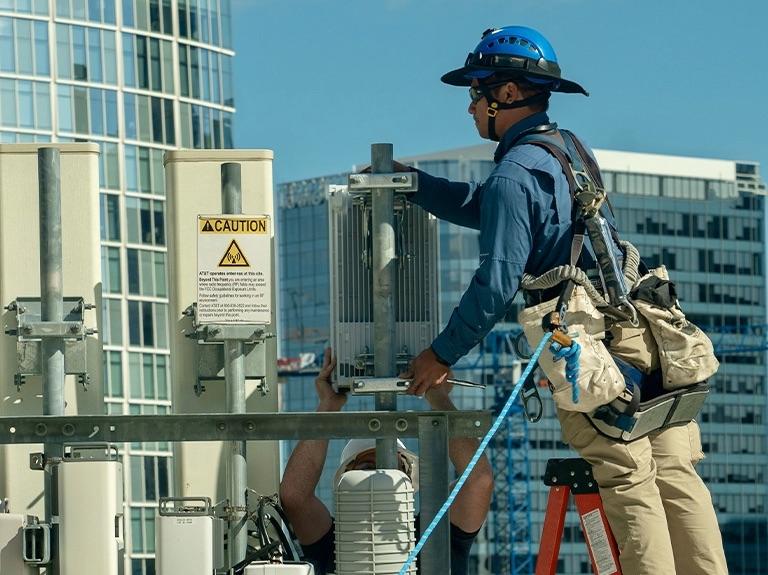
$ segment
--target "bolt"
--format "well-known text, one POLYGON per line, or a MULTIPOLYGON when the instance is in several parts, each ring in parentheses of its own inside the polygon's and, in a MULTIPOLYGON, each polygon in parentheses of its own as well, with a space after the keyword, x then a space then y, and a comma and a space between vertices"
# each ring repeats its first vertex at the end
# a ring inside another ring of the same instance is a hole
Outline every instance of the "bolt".
POLYGON ((574 483, 573 486, 574 488, 578 488, 578 483, 574 483))
POLYGON ((21 333, 26 335, 31 334, 32 330, 33 329, 29 326, 22 326, 20 329, 21 333))
POLYGON ((35 432, 38 436, 42 436, 46 435, 47 431, 47 427, 46 424, 42 423, 38 423, 35 427, 35 432))
POLYGON ((8 311, 14 311, 17 309, 17 305, 15 300, 11 302, 8 305, 4 306, 4 309, 8 311))
POLYGON ((70 436, 74 434, 75 430, 75 426, 69 423, 68 423, 63 425, 62 429, 62 433, 65 435, 70 436))
POLYGON ((226 424, 222 422, 217 425, 217 429, 221 431, 224 431, 226 428, 226 424))
POLYGON ((220 333, 220 329, 218 328, 210 328, 208 332, 209 335, 211 336, 215 336, 219 334, 220 333))
POLYGON ((360 389, 365 387, 365 383, 362 381, 356 381, 355 384, 355 388, 360 389))
POLYGON ((558 482, 558 478, 556 476, 551 478, 553 479, 551 480, 553 483, 557 483, 558 482))
POLYGON ((437 419, 433 420, 432 421, 432 426, 434 427, 438 427, 440 424, 439 420, 435 420, 437 419))
POLYGON ((481 426, 481 422, 479 420, 475 420, 474 422, 474 426, 477 428, 479 428, 481 426))
POLYGON ((407 183, 407 177, 405 176, 396 176, 392 178, 392 182, 395 183, 407 183))
POLYGON ((570 474, 572 477, 576 475, 575 472, 576 471, 571 471, 570 474))
POLYGON ((88 303, 84 304, 84 309, 87 310, 92 310, 96 308, 96 305, 91 303, 88 303))
POLYGON ((246 425, 246 430, 251 432, 255 430, 255 424, 252 422, 248 422, 246 425))
POLYGON ((588 485, 588 487, 591 487, 589 488, 593 487, 594 483, 593 485, 593 482, 589 482, 588 485))
POLYGON ((79 327, 78 324, 70 324, 69 328, 69 332, 73 334, 77 333, 79 331, 79 327))

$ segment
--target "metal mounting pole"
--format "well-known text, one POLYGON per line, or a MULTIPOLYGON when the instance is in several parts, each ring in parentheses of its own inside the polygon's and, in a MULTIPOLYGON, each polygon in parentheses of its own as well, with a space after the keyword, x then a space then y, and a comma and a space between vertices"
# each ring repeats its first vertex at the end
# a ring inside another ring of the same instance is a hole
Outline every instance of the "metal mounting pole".
MULTIPOLYGON (((394 224, 394 190, 385 188, 372 191, 373 275, 374 365, 374 376, 379 377, 392 377, 396 375, 394 290, 395 284, 396 247, 394 224)), ((380 143, 371 145, 371 173, 393 173, 393 145, 386 143, 380 143)), ((397 469, 396 438, 377 439, 376 449, 377 467, 382 468, 397 469)), ((375 409, 385 411, 396 411, 396 393, 376 393, 375 398, 375 409)))
MULTIPOLYGON (((41 306, 41 321, 62 323, 63 318, 62 239, 60 175, 60 151, 56 148, 40 148, 38 152, 40 264, 41 306)), ((63 416, 65 411, 64 388, 64 340, 60 338, 43 338, 41 343, 42 355, 42 377, 43 415, 63 416)), ((51 526, 52 561, 51 572, 56 575, 59 571, 58 550, 58 526, 51 519, 58 514, 57 479, 57 465, 52 465, 51 472, 44 475, 45 522, 51 526)), ((46 442, 44 448, 46 461, 63 456, 63 444, 46 442)))
MULTIPOLYGON (((232 510, 229 536, 230 566, 245 559, 247 544, 246 513, 246 486, 247 478, 246 455, 246 441, 231 441, 226 444, 227 455, 228 496, 232 510)), ((241 414, 246 412, 245 376, 243 342, 238 340, 224 340, 226 395, 226 409, 228 413, 241 414)), ((223 214, 242 214, 241 174, 241 165, 237 163, 224 163, 221 167, 221 184, 223 214)))
MULTIPOLYGON (((423 528, 430 524, 449 495, 448 480, 448 427, 445 415, 435 413, 433 417, 419 419, 419 427, 420 509, 420 521, 423 528)), ((425 575, 441 575, 450 572, 450 536, 448 515, 446 513, 434 530, 432 536, 423 547, 421 558, 421 573, 425 575)))

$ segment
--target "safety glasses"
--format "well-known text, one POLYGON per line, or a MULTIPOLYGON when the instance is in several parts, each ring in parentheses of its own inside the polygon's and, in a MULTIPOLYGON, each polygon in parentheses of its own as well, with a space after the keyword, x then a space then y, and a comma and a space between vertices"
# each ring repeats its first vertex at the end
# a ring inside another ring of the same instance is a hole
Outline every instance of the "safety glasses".
POLYGON ((508 82, 498 82, 490 84, 485 84, 478 86, 471 86, 469 89, 469 93, 470 99, 472 104, 477 104, 480 100, 486 96, 486 93, 491 89, 505 84, 508 82))

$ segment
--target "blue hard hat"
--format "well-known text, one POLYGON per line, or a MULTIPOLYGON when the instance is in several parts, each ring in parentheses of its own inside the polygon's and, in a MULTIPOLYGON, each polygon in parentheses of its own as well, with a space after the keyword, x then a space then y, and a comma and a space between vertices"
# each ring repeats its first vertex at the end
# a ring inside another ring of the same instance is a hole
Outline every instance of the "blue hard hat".
POLYGON ((557 92, 589 94, 582 86, 575 82, 563 79, 554 49, 547 39, 536 30, 521 26, 508 26, 503 28, 489 29, 484 32, 481 41, 474 50, 468 55, 464 66, 443 75, 441 79, 444 83, 457 86, 470 86, 473 79, 481 80, 494 76, 506 79, 521 78, 548 90, 557 92))

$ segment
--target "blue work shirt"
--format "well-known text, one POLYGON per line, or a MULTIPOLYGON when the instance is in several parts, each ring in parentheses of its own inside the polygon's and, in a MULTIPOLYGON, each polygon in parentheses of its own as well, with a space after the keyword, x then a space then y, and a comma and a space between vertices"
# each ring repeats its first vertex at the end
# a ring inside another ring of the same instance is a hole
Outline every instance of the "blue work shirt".
POLYGON ((480 263, 471 281, 445 328, 432 343, 432 349, 439 358, 451 365, 475 347, 506 313, 517 291, 524 272, 539 275, 557 266, 570 263, 570 253, 573 235, 569 186, 560 164, 548 151, 533 144, 511 145, 523 131, 549 122, 548 114, 541 112, 527 117, 508 129, 499 144, 494 157, 496 166, 483 185, 454 182, 419 171, 419 190, 411 197, 412 201, 441 219, 463 226, 479 230, 480 263))

